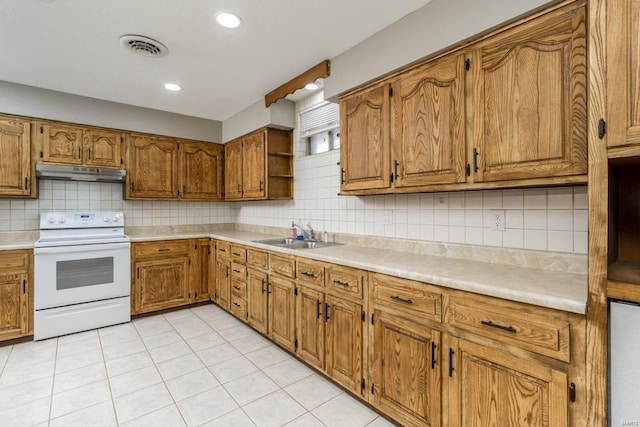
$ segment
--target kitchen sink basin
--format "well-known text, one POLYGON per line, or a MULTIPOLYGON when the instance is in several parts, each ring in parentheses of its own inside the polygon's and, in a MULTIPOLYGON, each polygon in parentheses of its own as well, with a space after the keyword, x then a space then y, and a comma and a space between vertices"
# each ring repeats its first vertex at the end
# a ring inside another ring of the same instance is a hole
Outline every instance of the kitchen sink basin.
POLYGON ((343 245, 340 243, 327 242, 304 240, 305 241, 296 240, 289 238, 282 238, 278 239, 274 239, 254 240, 253 242, 262 244, 291 249, 313 249, 322 248, 339 245, 343 245))

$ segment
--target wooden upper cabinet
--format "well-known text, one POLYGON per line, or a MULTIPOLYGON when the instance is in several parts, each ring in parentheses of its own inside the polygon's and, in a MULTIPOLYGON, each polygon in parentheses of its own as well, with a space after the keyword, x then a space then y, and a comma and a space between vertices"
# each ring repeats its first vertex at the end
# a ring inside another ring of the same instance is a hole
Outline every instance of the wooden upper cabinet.
POLYGON ((37 186, 33 185, 32 179, 31 152, 32 147, 31 140, 31 121, 3 116, 0 116, 0 197, 5 196, 19 196, 24 197, 35 196, 35 191, 37 186))
POLYGON ((464 182, 466 178, 465 167, 466 162, 465 135, 465 59, 463 54, 455 54, 431 61, 392 82, 393 94, 392 100, 393 154, 393 170, 396 187, 405 187, 464 182))
POLYGON ((127 148, 128 154, 128 168, 126 188, 126 198, 158 199, 178 197, 178 183, 177 168, 178 152, 176 142, 172 139, 144 135, 130 134, 128 138, 127 148))
POLYGON ((243 174, 242 159, 242 142, 241 139, 225 144, 225 200, 233 200, 242 199, 242 178, 243 174))
POLYGON ((222 145, 210 143, 185 142, 180 144, 180 197, 184 199, 219 200, 223 198, 222 174, 223 166, 224 149, 222 145))
POLYGON ((545 14, 486 39, 476 45, 471 58, 471 71, 473 75, 474 158, 474 182, 541 178, 587 174, 586 55, 586 11, 584 2, 576 2, 545 14))
POLYGON ((99 129, 86 129, 83 133, 83 148, 84 156, 83 163, 89 166, 118 168, 122 167, 122 157, 123 137, 122 133, 115 131, 111 131, 99 129))
POLYGON ((79 165, 98 167, 122 168, 122 149, 123 137, 122 133, 114 130, 82 126, 64 123, 50 122, 37 122, 38 145, 40 152, 39 161, 43 163, 79 165))
POLYGON ((606 61, 607 124, 606 129, 608 147, 614 147, 636 145, 640 144, 640 25, 640 3, 636 0, 606 1, 607 36, 606 61))
POLYGON ((268 128, 263 128, 228 142, 225 146, 225 200, 234 200, 293 199, 293 147, 291 131, 268 128))
POLYGON ((342 175, 341 180, 341 191, 370 189, 382 189, 390 187, 389 137, 390 84, 383 84, 340 99, 341 138, 340 161, 342 175))

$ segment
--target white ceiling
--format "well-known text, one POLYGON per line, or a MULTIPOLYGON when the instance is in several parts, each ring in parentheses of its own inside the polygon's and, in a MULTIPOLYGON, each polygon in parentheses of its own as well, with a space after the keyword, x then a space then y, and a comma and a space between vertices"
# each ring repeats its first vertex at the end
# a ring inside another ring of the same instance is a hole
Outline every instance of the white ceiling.
POLYGON ((267 93, 323 60, 332 58, 425 4, 431 0, 315 0, 0 0, 0 80, 23 84, 106 100, 216 120, 224 120, 261 99, 267 93), (146 35, 168 46, 169 55, 162 58, 149 58, 133 54, 122 47, 118 38, 125 34, 146 35), (243 21, 241 27, 231 30, 220 27, 215 23, 215 15, 223 10, 239 14, 243 21), (170 93, 162 87, 165 82, 174 82, 182 85, 182 92, 170 93))

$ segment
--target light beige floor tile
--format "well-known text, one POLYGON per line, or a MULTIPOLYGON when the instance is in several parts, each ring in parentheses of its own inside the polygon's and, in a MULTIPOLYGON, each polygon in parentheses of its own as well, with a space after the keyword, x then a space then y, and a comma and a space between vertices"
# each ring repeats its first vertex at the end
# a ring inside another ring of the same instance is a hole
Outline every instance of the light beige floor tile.
POLYGON ((186 425, 180 413, 175 404, 170 405, 129 421, 120 425, 123 427, 181 427, 186 425))
POLYGON ((327 380, 315 374, 307 378, 285 387, 285 391, 300 403, 304 407, 309 411, 332 399, 342 393, 340 389, 327 380))
POLYGON ((276 427, 281 426, 289 422, 302 415, 307 411, 281 389, 256 401, 244 406, 243 409, 258 427, 276 427))
MULTIPOLYGON (((19 345, 15 346, 8 359, 5 366, 5 369, 23 369, 34 365, 51 361, 56 359, 57 341, 51 341, 53 345, 49 344, 49 341, 45 341, 46 345, 39 346, 37 345, 30 345, 26 351, 19 345)), ((28 342, 24 345, 32 344, 34 342, 28 342)), ((37 342, 38 344, 43 342, 37 342)))
POLYGON ((53 393, 59 393, 93 383, 105 379, 107 375, 104 363, 99 363, 58 374, 54 375, 54 384, 53 393))
POLYGON ((267 339, 259 334, 258 333, 241 338, 231 341, 230 344, 243 354, 245 354, 261 349, 272 346, 276 346, 272 342, 267 339))
MULTIPOLYGON (((157 317, 153 322, 139 324, 137 320, 134 324, 137 330, 138 334, 142 337, 147 337, 169 331, 174 331, 173 326, 167 321, 161 317, 157 317)), ((145 321, 146 319, 140 319, 145 321)))
POLYGON ((338 427, 359 427, 367 425, 379 415, 353 398, 343 393, 310 412, 326 425, 338 427))
POLYGON ((137 340, 133 341, 130 341, 110 346, 103 347, 103 352, 105 361, 116 359, 124 356, 140 352, 145 350, 145 346, 141 340, 137 340))
POLYGON ((178 333, 174 331, 168 331, 162 333, 142 338, 145 345, 148 349, 154 348, 182 341, 182 337, 178 333))
POLYGON ((151 356, 155 363, 159 363, 176 358, 182 356, 193 353, 190 347, 183 341, 178 342, 154 348, 148 350, 151 356))
POLYGON ((102 350, 91 350, 86 352, 78 353, 72 356, 57 359, 56 361, 55 370, 56 374, 66 372, 87 366, 99 363, 104 362, 102 350))
POLYGON ((104 334, 100 333, 99 335, 101 343, 103 348, 126 343, 134 341, 140 341, 141 338, 137 331, 133 326, 128 325, 127 324, 128 328, 121 328, 118 330, 106 332, 104 334))
POLYGON ((162 316, 171 323, 173 323, 181 319, 195 318, 196 317, 190 310, 186 309, 187 310, 178 310, 166 313, 162 316))
POLYGON ((98 334, 97 330, 88 330, 90 331, 79 332, 59 337, 58 338, 58 345, 64 344, 68 344, 79 341, 82 341, 96 337, 98 334))
POLYGON ((13 347, 13 345, 6 345, 8 346, 0 347, 0 373, 2 373, 2 371, 11 352, 13 347))
POLYGON ((115 377, 110 377, 109 381, 111 388, 112 396, 115 398, 141 390, 162 382, 162 379, 155 366, 149 366, 147 367, 132 371, 126 373, 115 377))
POLYGON ((208 367, 209 369, 220 383, 224 384, 231 381, 257 371, 258 369, 254 364, 243 356, 239 356, 235 358, 230 359, 208 367))
POLYGON ((267 367, 291 358, 291 356, 283 350, 275 346, 271 346, 273 347, 268 347, 248 353, 244 355, 261 369, 263 369, 267 367))
POLYGON ((241 406, 256 400, 279 389, 278 385, 263 373, 259 371, 253 373, 224 384, 225 389, 230 393, 237 403, 241 406))
POLYGON ((307 413, 299 417, 284 426, 288 427, 325 427, 325 425, 316 418, 310 413, 307 413))
POLYGON ((113 399, 118 420, 121 423, 137 418, 150 413, 167 406, 173 404, 173 399, 163 383, 160 383, 139 391, 113 399))
POLYGON ((137 336, 137 332, 132 322, 125 323, 109 326, 104 327, 97 330, 98 333, 101 338, 114 334, 122 334, 126 332, 134 332, 137 336))
POLYGON ((181 336, 185 339, 192 338, 196 336, 201 335, 213 331, 211 327, 206 324, 205 322, 201 321, 201 323, 192 325, 193 326, 176 327, 176 329, 181 336))
POLYGON ((217 387, 207 391, 185 399, 177 403, 178 407, 188 426, 198 426, 203 424, 229 412, 239 407, 223 387, 217 387))
POLYGON ((263 371, 281 387, 285 387, 310 376, 314 374, 314 371, 299 361, 293 358, 291 358, 278 363, 277 363, 266 368, 263 371))
POLYGON ((0 424, 4 427, 20 427, 29 426, 44 422, 46 427, 46 422, 49 418, 49 412, 51 399, 50 395, 21 405, 11 406, 6 409, 0 410, 0 424))
POLYGON ((101 348, 101 344, 99 338, 97 334, 93 334, 88 337, 84 339, 80 340, 65 341, 59 340, 57 353, 57 357, 61 358, 73 356, 80 353, 92 350, 98 350, 101 348))
POLYGON ((255 425, 248 416, 244 413, 242 409, 237 409, 212 421, 203 425, 203 427, 255 427, 255 425))
POLYGON ((206 322, 212 329, 219 332, 225 329, 238 326, 244 324, 244 323, 232 316, 227 314, 228 315, 220 316, 218 317, 206 322))
POLYGON ((208 369, 204 368, 166 381, 167 386, 175 401, 179 401, 219 386, 220 384, 211 373, 208 369))
POLYGON ((53 383, 53 376, 44 378, 4 388, 5 389, 0 390, 0 410, 8 409, 12 407, 21 405, 48 397, 50 397, 53 383))
POLYGON ((209 330, 207 333, 189 338, 185 340, 192 349, 195 352, 210 348, 219 345, 224 344, 225 340, 216 332, 209 330))
POLYGON ((87 426, 96 427, 118 427, 112 400, 108 401, 79 411, 74 412, 58 418, 52 419, 49 426, 52 427, 83 427, 87 426))
POLYGON ((11 354, 12 357, 16 356, 21 358, 27 356, 31 354, 37 354, 45 352, 49 352, 57 348, 58 338, 51 338, 46 340, 36 341, 31 341, 15 345, 11 354))
POLYGON ((10 366, 4 371, 0 377, 0 389, 23 383, 28 382, 47 377, 51 377, 54 373, 55 365, 55 360, 51 360, 32 365, 27 367, 21 367, 13 368, 10 366))
POLYGON ((384 417, 380 416, 366 426, 368 427, 394 427, 397 426, 384 418, 384 417))
POLYGON ((193 353, 173 359, 159 363, 157 367, 162 377, 165 381, 188 373, 200 369, 205 368, 205 366, 196 355, 196 354, 193 353))
POLYGON ((252 336, 256 336, 259 334, 253 330, 245 325, 241 325, 226 329, 219 331, 220 335, 228 341, 234 341, 243 338, 252 336))
POLYGON ((51 418, 55 418, 93 406, 111 400, 111 395, 107 379, 103 380, 53 395, 51 409, 51 418))
POLYGON ((208 366, 212 365, 234 358, 241 356, 240 352, 237 351, 234 347, 227 343, 200 351, 196 353, 203 363, 208 366))
POLYGON ((154 363, 147 351, 143 351, 119 358, 107 361, 106 364, 107 370, 109 377, 113 377, 142 368, 153 365, 154 363))

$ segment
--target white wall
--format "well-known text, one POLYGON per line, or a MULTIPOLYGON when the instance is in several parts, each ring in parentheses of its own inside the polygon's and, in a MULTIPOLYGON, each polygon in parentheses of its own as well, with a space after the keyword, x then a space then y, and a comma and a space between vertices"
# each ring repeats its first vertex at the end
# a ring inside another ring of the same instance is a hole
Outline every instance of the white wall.
POLYGON ((261 100, 248 107, 235 115, 227 119, 223 123, 223 142, 225 143, 259 128, 266 126, 272 126, 287 129, 292 129, 295 125, 295 104, 288 100, 282 99, 267 108, 264 105, 264 99, 261 100))
POLYGON ((33 87, 8 82, 0 81, 0 112, 68 122, 159 134, 213 142, 222 142, 222 122, 210 120, 101 100, 33 87))
POLYGON ((331 76, 324 81, 325 95, 327 99, 334 99, 342 93, 362 84, 450 46, 545 4, 548 0, 434 0, 331 60, 331 76))

